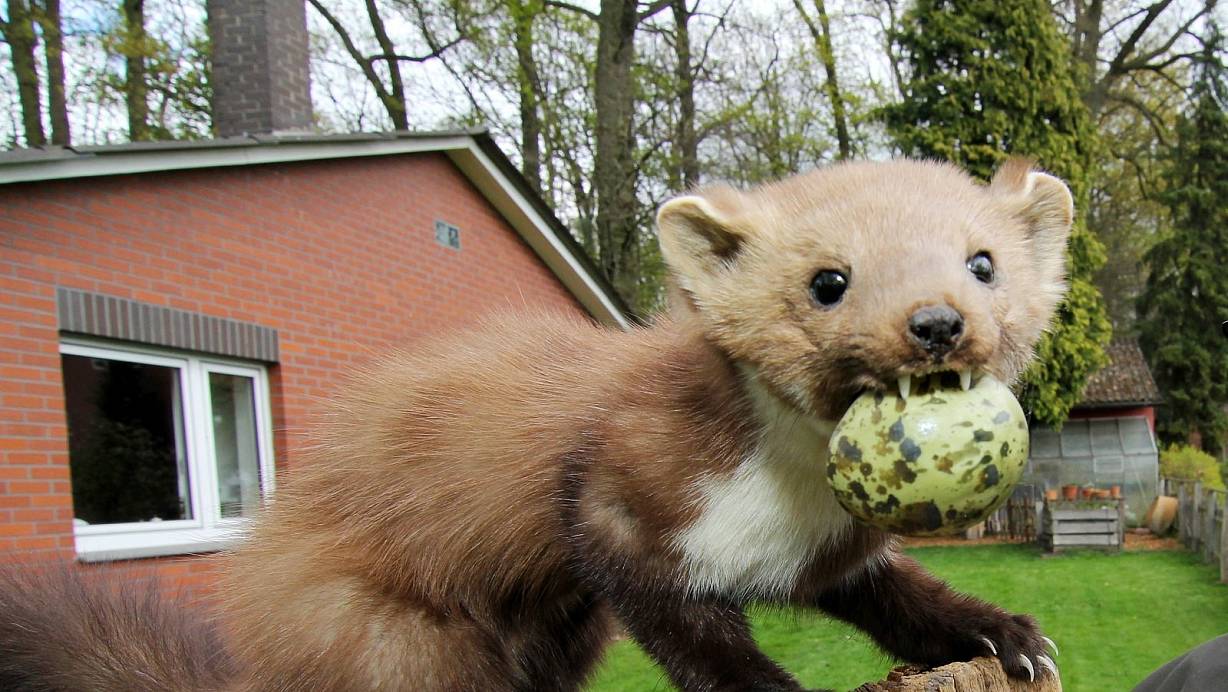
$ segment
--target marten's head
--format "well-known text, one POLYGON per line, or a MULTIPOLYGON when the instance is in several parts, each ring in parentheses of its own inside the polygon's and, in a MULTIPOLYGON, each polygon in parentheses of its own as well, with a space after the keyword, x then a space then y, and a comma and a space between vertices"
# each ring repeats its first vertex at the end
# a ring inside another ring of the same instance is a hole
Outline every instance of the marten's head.
POLYGON ((987 372, 1008 383, 1021 374, 1064 292, 1065 247, 1073 219, 1072 195, 1059 179, 1032 169, 1026 160, 1010 160, 985 187, 951 165, 930 162, 902 161, 838 165, 747 191, 715 186, 666 202, 658 214, 661 248, 678 287, 700 319, 710 340, 738 362, 745 364, 779 397, 822 418, 838 419, 854 397, 867 388, 905 387, 913 375, 938 371, 987 372))

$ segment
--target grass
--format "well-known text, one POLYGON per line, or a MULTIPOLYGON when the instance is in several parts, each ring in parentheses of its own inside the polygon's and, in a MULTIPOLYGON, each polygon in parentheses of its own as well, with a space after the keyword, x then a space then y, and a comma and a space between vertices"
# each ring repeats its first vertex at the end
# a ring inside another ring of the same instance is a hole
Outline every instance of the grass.
MULTIPOLYGON (((912 549, 910 553, 957 589, 988 599, 1012 611, 1033 614, 1062 650, 1057 659, 1065 689, 1087 692, 1128 690, 1166 661, 1204 641, 1228 632, 1228 586, 1218 583, 1218 571, 1186 552, 1156 551, 1110 554, 1079 552, 1044 558, 1031 546, 991 545, 971 547, 932 547, 912 549)), ((850 690, 864 682, 881 679, 892 666, 858 631, 810 612, 761 610, 753 613, 756 639, 768 654, 797 676, 804 686, 850 690)), ((588 692, 624 692, 673 689, 661 672, 633 642, 623 640, 611 647, 588 692)))

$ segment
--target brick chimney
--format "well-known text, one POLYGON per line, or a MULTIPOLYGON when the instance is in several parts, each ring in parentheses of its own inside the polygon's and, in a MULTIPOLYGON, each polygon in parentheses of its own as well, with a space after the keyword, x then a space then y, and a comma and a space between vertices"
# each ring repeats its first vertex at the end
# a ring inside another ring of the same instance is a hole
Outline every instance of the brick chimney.
POLYGON ((277 134, 309 131, 313 125, 309 85, 308 34, 303 0, 207 0, 208 27, 212 48, 213 119, 217 137, 229 137, 247 134, 277 134))

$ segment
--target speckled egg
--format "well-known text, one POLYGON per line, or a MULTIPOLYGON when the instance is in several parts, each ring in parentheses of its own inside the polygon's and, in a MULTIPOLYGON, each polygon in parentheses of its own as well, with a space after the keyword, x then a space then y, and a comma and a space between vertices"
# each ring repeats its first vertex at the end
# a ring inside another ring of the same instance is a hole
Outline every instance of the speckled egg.
POLYGON ((857 519, 893 533, 913 535, 953 534, 980 522, 1005 502, 1022 474, 1028 454, 1028 430, 1023 411, 1008 387, 988 375, 981 376, 966 392, 950 373, 946 379, 937 375, 924 379, 906 399, 894 393, 867 392, 856 400, 835 427, 831 440, 827 475, 841 505, 857 519))

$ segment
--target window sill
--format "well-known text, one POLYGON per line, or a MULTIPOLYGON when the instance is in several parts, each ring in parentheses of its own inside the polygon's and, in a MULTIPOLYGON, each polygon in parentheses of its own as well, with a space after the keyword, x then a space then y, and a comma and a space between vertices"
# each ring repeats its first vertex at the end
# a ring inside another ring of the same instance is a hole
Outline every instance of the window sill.
POLYGON ((77 560, 86 563, 218 552, 235 546, 244 538, 246 522, 235 522, 234 525, 216 529, 178 528, 162 530, 118 531, 111 533, 91 532, 87 534, 77 531, 75 537, 77 560))

